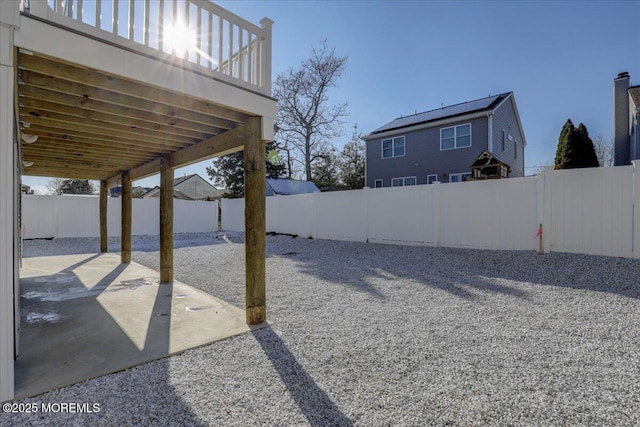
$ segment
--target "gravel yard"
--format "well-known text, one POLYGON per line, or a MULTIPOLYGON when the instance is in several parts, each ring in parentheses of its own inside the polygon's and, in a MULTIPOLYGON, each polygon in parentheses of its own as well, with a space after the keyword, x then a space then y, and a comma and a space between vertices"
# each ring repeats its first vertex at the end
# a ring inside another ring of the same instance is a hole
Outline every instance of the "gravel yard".
MULTIPOLYGON (((213 425, 217 426, 280 425, 640 425, 640 260, 553 253, 542 256, 532 252, 489 251, 367 244, 271 236, 267 238, 267 302, 269 327, 121 372, 71 386, 23 402, 61 402, 100 403, 100 412, 91 414, 0 414, 0 425, 213 425)), ((244 249, 242 233, 176 234, 174 263, 176 279, 238 306, 244 306, 244 249)), ((96 238, 25 242, 24 256, 95 252, 99 246, 96 238)), ((158 270, 158 237, 134 237, 133 261, 158 270)), ((119 250, 119 241, 111 240, 110 250, 119 250)))

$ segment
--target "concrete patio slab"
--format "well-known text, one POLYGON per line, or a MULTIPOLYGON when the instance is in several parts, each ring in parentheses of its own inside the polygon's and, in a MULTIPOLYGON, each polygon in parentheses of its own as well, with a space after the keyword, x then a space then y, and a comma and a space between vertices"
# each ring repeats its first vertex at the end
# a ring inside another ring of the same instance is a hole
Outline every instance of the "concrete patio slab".
POLYGON ((84 380, 115 372, 245 332, 251 329, 245 322, 245 311, 183 283, 159 284, 159 273, 135 263, 121 264, 118 254, 84 254, 47 257, 24 258, 20 279, 21 311, 20 354, 15 363, 15 399, 32 396, 84 380))

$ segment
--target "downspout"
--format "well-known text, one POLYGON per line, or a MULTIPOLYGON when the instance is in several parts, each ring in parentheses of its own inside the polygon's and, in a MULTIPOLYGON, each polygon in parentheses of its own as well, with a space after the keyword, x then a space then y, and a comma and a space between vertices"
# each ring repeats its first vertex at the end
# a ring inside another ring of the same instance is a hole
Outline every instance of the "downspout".
POLYGON ((491 153, 493 154, 493 135, 492 122, 493 112, 489 112, 487 113, 488 121, 488 141, 487 150, 491 153))
POLYGON ((634 117, 633 126, 633 137, 636 141, 633 141, 633 157, 634 159, 638 159, 640 157, 638 151, 640 147, 637 146, 640 145, 640 135, 638 135, 638 122, 640 122, 640 107, 636 107, 636 116, 634 117))

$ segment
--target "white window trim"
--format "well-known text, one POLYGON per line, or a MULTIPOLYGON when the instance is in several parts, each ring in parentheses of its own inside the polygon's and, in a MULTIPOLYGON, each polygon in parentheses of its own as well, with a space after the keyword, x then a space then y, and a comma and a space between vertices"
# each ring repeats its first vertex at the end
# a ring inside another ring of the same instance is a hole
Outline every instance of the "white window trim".
POLYGON ((438 181, 438 175, 436 174, 428 174, 427 177, 427 184, 429 184, 429 178, 431 177, 435 177, 434 181, 438 181))
POLYGON ((460 176, 460 181, 457 182, 463 182, 462 176, 471 176, 473 175, 469 172, 463 172, 461 173, 453 173, 449 174, 449 180, 450 184, 452 182, 451 179, 454 176, 460 176))
MULTIPOLYGON (((406 177, 395 177, 391 179, 391 186, 394 187, 393 182, 395 180, 397 180, 401 179, 402 181, 402 186, 407 186, 405 183, 407 179, 414 179, 416 184, 414 185, 417 185, 417 176, 408 176, 406 177)), ((396 187, 398 187, 397 185, 396 187)))
POLYGON ((440 151, 446 151, 458 149, 471 148, 473 143, 472 142, 472 123, 464 123, 440 129, 440 151), (470 142, 469 146, 457 147, 457 127, 468 126, 469 126, 469 142, 470 142), (450 148, 442 149, 442 132, 448 129, 454 129, 454 147, 450 148))
POLYGON ((381 142, 381 159, 385 160, 386 159, 396 158, 401 157, 405 157, 406 155, 406 140, 404 135, 400 135, 402 136, 391 137, 382 139, 381 142), (396 139, 400 139, 401 137, 403 141, 404 154, 402 155, 394 155, 395 148, 394 142, 396 139), (389 140, 391 141, 392 151, 392 156, 390 157, 384 157, 384 142, 389 140))
POLYGON ((375 180, 374 181, 374 188, 382 188, 383 186, 383 180, 381 179, 377 179, 375 180), (380 182, 380 187, 377 186, 377 183, 380 182))

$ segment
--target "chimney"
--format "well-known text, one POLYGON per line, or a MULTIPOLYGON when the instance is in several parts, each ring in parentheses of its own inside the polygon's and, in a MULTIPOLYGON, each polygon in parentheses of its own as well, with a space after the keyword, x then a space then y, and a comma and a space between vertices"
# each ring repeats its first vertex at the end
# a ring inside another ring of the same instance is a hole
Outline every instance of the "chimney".
POLYGON ((629 102, 628 89, 630 85, 630 78, 628 72, 622 72, 614 79, 613 86, 613 102, 614 124, 614 166, 631 164, 630 142, 629 135, 629 102))

